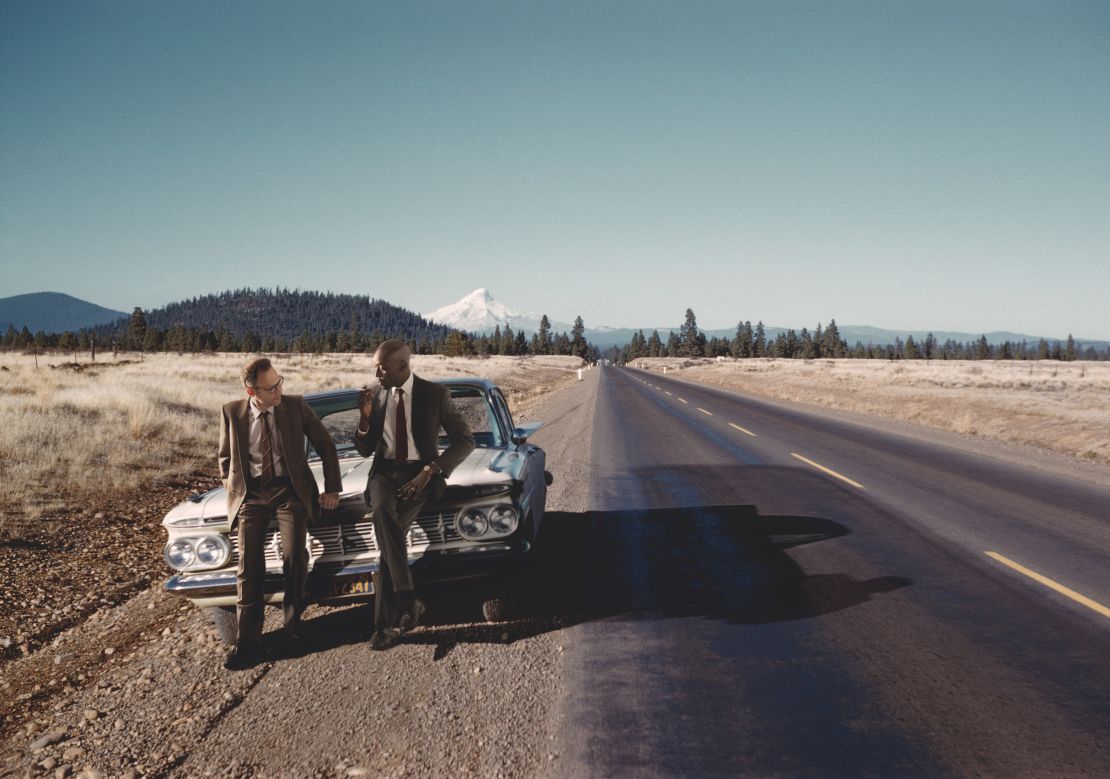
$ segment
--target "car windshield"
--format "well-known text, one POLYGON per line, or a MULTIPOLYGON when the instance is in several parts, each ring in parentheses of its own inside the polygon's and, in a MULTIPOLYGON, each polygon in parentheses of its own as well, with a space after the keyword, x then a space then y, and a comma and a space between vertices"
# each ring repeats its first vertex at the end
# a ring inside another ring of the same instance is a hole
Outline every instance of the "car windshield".
MULTIPOLYGON (((450 388, 454 406, 462 415, 474 435, 477 446, 481 448, 498 448, 503 446, 503 438, 485 394, 477 387, 455 386, 450 388)), ((320 417, 335 444, 340 455, 355 453, 354 438, 359 419, 359 412, 357 408, 338 410, 320 417)), ((438 445, 443 449, 449 444, 446 435, 440 435, 438 445)), ((309 442, 308 455, 311 460, 319 456, 309 442)))

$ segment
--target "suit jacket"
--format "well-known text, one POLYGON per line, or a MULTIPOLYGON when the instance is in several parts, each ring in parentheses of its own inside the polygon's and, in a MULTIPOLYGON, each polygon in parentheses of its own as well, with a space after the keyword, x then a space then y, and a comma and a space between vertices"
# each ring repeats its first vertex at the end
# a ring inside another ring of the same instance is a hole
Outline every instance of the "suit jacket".
MULTIPOLYGON (((308 465, 304 440, 306 435, 322 458, 326 492, 342 492, 342 482, 336 448, 329 434, 318 417, 301 395, 285 395, 279 405, 273 407, 273 431, 278 437, 284 462, 285 474, 289 479, 294 492, 306 508, 311 519, 317 519, 319 511, 317 483, 308 465)), ((249 397, 224 404, 219 447, 219 465, 227 495, 228 518, 233 522, 246 495, 250 464, 249 434, 250 420, 249 397)))
MULTIPOLYGON (((420 460, 437 464, 446 478, 460 464, 475 447, 475 440, 465 420, 455 408, 448 387, 414 376, 411 401, 406 408, 410 418, 414 441, 420 460), (441 427, 449 438, 449 446, 441 455, 438 451, 438 438, 441 427)), ((385 456, 384 430, 388 392, 383 387, 376 396, 367 433, 361 437, 356 430, 354 441, 356 448, 364 457, 374 456, 367 485, 385 456)), ((442 491, 442 480, 437 486, 437 491, 442 491)))

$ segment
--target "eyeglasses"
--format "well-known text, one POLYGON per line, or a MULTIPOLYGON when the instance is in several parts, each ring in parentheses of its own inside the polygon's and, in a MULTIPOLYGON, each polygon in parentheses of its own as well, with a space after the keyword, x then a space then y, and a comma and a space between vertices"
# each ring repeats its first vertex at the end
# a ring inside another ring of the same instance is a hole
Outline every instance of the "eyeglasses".
POLYGON ((281 388, 284 382, 284 377, 279 376, 278 381, 273 385, 267 388, 261 387, 255 387, 254 389, 257 391, 263 391, 269 393, 275 392, 281 388))

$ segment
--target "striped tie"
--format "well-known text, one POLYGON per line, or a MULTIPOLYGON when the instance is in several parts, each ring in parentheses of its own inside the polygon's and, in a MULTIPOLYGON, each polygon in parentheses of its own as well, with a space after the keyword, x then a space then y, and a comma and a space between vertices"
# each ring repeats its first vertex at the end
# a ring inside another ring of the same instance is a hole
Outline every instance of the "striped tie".
POLYGON ((262 438, 261 442, 262 454, 262 464, 261 483, 263 488, 268 487, 274 476, 274 466, 272 446, 272 438, 268 419, 270 412, 265 410, 260 416, 262 427, 262 438))

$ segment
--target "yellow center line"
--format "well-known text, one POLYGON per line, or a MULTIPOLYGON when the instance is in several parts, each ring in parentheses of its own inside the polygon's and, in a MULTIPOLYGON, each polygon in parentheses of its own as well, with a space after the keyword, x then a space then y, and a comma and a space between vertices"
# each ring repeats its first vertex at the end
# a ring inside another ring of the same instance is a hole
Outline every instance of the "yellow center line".
POLYGON ((680 400, 678 401, 685 403, 683 404, 688 404, 688 401, 680 397, 676 399, 680 400))
POLYGON ((862 485, 830 469, 804 457, 796 453, 791 453, 793 457, 806 463, 834 477, 852 485, 860 489, 865 489, 862 485))
POLYGON ((1051 589, 1095 611, 1105 617, 1110 618, 1110 609, 1103 605, 1078 593, 999 554, 991 551, 984 551, 986 555, 1051 589))
POLYGON ((713 416, 713 414, 705 409, 701 408, 702 407, 697 407, 697 410, 702 413, 709 416, 713 416))
POLYGON ((757 437, 756 434, 740 426, 730 422, 729 425, 734 428, 748 435, 753 437, 757 437))

